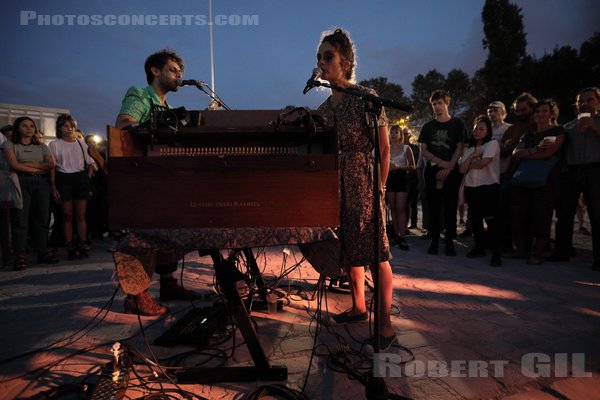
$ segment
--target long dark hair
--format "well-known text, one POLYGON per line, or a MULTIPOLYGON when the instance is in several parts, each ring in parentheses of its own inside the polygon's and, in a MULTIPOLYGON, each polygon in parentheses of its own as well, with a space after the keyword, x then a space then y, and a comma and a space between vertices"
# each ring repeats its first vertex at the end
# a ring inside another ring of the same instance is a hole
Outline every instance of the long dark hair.
MULTIPOLYGON (((12 135, 11 139, 13 143, 20 144, 21 140, 20 126, 23 122, 27 120, 33 123, 35 129, 35 133, 39 132, 38 131, 37 126, 34 120, 29 117, 19 117, 14 121, 12 135)), ((32 143, 37 145, 41 144, 36 134, 34 134, 31 139, 32 143)))
MULTIPOLYGON (((482 143, 483 144, 492 140, 493 135, 492 128, 492 122, 487 116, 483 115, 478 115, 474 120, 473 125, 474 129, 478 123, 484 123, 487 128, 487 135, 483 138, 482 143)), ((472 133, 471 134, 467 142, 467 147, 472 147, 476 145, 476 141, 472 133)))

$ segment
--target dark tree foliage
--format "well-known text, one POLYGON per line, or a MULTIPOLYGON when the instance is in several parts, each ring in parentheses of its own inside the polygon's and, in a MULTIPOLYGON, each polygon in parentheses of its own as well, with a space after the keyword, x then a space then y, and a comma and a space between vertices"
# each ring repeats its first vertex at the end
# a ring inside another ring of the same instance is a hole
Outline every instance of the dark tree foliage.
POLYGON ((451 94, 452 98, 449 109, 451 115, 455 115, 459 116, 464 114, 467 110, 469 105, 469 100, 471 93, 471 82, 468 74, 459 69, 453 69, 447 74, 444 89, 448 91, 451 94))
POLYGON ((449 111, 451 115, 463 118, 468 114, 470 109, 471 89, 471 80, 467 73, 459 69, 453 69, 445 76, 433 68, 424 76, 420 74, 416 76, 412 83, 412 90, 411 101, 416 110, 411 117, 413 126, 418 127, 429 120, 433 117, 431 106, 429 102, 429 97, 433 91, 441 89, 448 91, 451 97, 449 111))
MULTIPOLYGON (((409 99, 405 95, 402 86, 398 84, 389 82, 386 77, 378 77, 365 80, 359 82, 360 85, 372 88, 377 92, 380 97, 397 101, 403 103, 409 103, 409 99)), ((396 120, 407 114, 400 111, 390 108, 386 108, 386 114, 391 121, 396 120)))
MULTIPOLYGON (((482 12, 482 18, 484 34, 483 47, 488 50, 488 56, 483 67, 470 77, 463 71, 456 69, 449 72, 446 77, 434 68, 425 74, 419 74, 413 79, 410 103, 415 107, 415 111, 411 116, 411 123, 417 130, 424 123, 432 118, 432 111, 428 100, 432 91, 439 89, 448 90, 451 94, 450 114, 463 119, 468 127, 477 115, 485 113, 487 104, 496 100, 503 101, 509 112, 508 121, 512 123, 512 114, 509 109, 515 98, 524 91, 530 92, 538 98, 553 98, 560 106, 559 124, 573 119, 575 111, 573 105, 576 95, 582 88, 600 85, 600 31, 596 33, 582 44, 579 50, 570 46, 556 47, 551 54, 545 54, 539 58, 526 54, 527 41, 522 20, 521 9, 507 0, 486 0, 482 12)), ((375 88, 383 96, 397 99, 404 98, 404 92, 388 92, 387 89, 401 86, 387 82, 387 78, 379 77, 360 83, 375 88)))
POLYGON ((581 46, 579 54, 585 69, 583 79, 584 82, 583 87, 594 86, 600 85, 600 32, 596 32, 592 37, 584 42, 581 46))
POLYGON ((582 79, 584 75, 585 67, 579 58, 577 50, 569 46, 565 46, 560 48, 555 48, 552 54, 547 54, 537 60, 532 60, 528 58, 521 67, 520 75, 522 76, 523 80, 520 87, 525 91, 533 93, 538 99, 547 98, 553 98, 557 103, 560 111, 559 122, 565 122, 572 119, 574 115, 574 108, 573 106, 575 94, 584 84, 582 79))
POLYGON ((439 89, 443 89, 445 84, 446 79, 444 75, 439 72, 435 69, 428 72, 425 76, 420 74, 415 77, 411 85, 412 89, 411 102, 416 111, 412 114, 411 118, 414 124, 420 125, 428 120, 432 118, 432 111, 429 102, 429 98, 432 92, 439 89))
POLYGON ((486 84, 488 97, 504 101, 508 98, 513 98, 520 93, 516 88, 519 77, 517 72, 526 53, 527 42, 522 19, 521 9, 507 0, 486 0, 482 13, 483 29, 485 37, 483 41, 483 47, 489 51, 488 56, 481 74, 486 84))

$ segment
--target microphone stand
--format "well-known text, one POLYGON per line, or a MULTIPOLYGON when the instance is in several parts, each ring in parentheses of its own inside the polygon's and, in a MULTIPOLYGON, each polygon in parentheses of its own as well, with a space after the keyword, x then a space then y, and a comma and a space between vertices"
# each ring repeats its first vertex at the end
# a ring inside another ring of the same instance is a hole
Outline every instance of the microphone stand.
POLYGON ((206 94, 221 107, 222 107, 227 110, 231 110, 231 108, 224 103, 208 85, 199 83, 195 85, 197 88, 206 94), (205 85, 210 91, 210 92, 206 91, 204 88, 205 85))
MULTIPOLYGON (((317 80, 313 80, 308 82, 315 86, 322 86, 361 98, 368 106, 366 112, 372 116, 367 120, 373 133, 374 152, 373 185, 372 191, 373 202, 374 235, 373 258, 371 268, 374 284, 374 293, 375 297, 374 304, 375 313, 374 318, 374 335, 373 346, 375 359, 380 350, 381 293, 380 286, 379 256, 380 250, 378 237, 380 226, 381 207, 380 200, 379 169, 381 161, 380 156, 378 126, 378 117, 384 105, 404 111, 411 112, 413 107, 354 89, 345 88, 329 83, 325 83, 317 80)), ((367 400, 400 399, 408 399, 408 398, 388 392, 383 377, 374 377, 374 368, 372 368, 366 381, 359 380, 365 387, 365 392, 367 400)), ((347 372, 356 377, 356 372, 351 369, 341 362, 340 364, 347 372)))

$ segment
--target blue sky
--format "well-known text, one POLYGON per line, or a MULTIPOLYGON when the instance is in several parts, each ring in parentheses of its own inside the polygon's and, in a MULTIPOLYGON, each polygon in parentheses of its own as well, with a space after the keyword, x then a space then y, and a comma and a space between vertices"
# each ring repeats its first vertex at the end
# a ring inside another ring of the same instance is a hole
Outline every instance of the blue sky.
MULTIPOLYGON (((435 68, 444 73, 458 67, 470 74, 482 66, 487 54, 480 43, 483 37, 481 16, 484 0, 391 0, 357 1, 213 0, 213 15, 228 23, 214 27, 215 90, 232 109, 279 109, 290 104, 315 107, 328 95, 323 91, 312 91, 304 96, 301 91, 315 64, 315 52, 320 34, 325 29, 341 26, 349 30, 358 49, 358 80, 381 76, 402 85, 407 93, 414 77, 435 68), (248 25, 234 24, 244 16, 250 16, 248 25)), ((173 48, 184 57, 186 64, 185 78, 210 82, 209 26, 195 22, 209 19, 208 0, 138 1, 95 0, 83 1, 74 0, 32 1, 3 1, 0 14, 1 50, 5 57, 0 76, 0 102, 71 109, 84 132, 104 135, 105 125, 114 123, 124 93, 129 86, 146 86, 143 62, 150 53, 165 47, 173 48), (76 25, 92 15, 136 15, 151 16, 163 14, 182 16, 182 25, 169 24, 149 26, 117 25, 76 25), (67 25, 66 15, 76 15, 75 25, 67 25), (185 25, 184 15, 195 15, 192 23, 185 25)), ((577 48, 598 29, 600 3, 595 0, 521 0, 513 2, 522 8, 529 52, 539 57, 559 46, 568 44, 577 48)), ((210 99, 193 87, 185 87, 167 97, 170 105, 204 110, 210 99)))

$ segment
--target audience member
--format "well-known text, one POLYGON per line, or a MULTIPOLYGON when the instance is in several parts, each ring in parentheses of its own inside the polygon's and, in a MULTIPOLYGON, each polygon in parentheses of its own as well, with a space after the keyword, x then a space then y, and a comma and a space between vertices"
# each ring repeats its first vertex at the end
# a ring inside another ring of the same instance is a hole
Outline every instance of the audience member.
POLYGON ((529 238, 535 238, 535 245, 533 253, 527 260, 527 264, 538 265, 543 263, 543 253, 549 241, 551 224, 554 207, 555 192, 558 184, 558 169, 559 150, 565 140, 565 132, 563 126, 557 126, 558 108, 554 100, 547 99, 538 102, 534 107, 534 120, 536 124, 535 130, 525 133, 513 153, 514 158, 522 160, 511 181, 512 224, 513 238, 515 245, 514 258, 527 258, 529 251, 528 246, 529 238))
POLYGON ((558 220, 556 226, 555 252, 549 259, 553 261, 567 261, 571 253, 574 218, 575 212, 580 194, 584 194, 591 225, 593 255, 594 259, 592 268, 600 272, 600 117, 598 113, 600 106, 600 89, 596 87, 588 87, 579 92, 576 99, 576 105, 578 114, 577 118, 565 125, 567 135, 566 144, 566 170, 561 177, 559 201, 557 211, 558 220))
POLYGON ((425 183, 424 171, 425 167, 425 161, 419 147, 419 155, 417 159, 416 169, 418 184, 419 197, 421 201, 422 215, 422 228, 424 231, 423 235, 420 238, 425 240, 430 239, 429 233, 428 228, 429 230, 428 220, 429 222, 429 208, 427 198, 427 193, 425 183))
POLYGON ((84 140, 88 146, 88 153, 94 160, 97 167, 92 176, 91 181, 91 190, 89 202, 87 210, 88 234, 88 238, 102 240, 105 232, 108 232, 108 209, 107 186, 107 169, 105 159, 98 147, 94 135, 87 135, 84 140))
POLYGON ((498 140, 492 140, 492 124, 490 119, 484 116, 480 116, 475 119, 473 131, 466 148, 459 162, 460 166, 460 172, 464 174, 465 194, 470 213, 475 245, 466 255, 470 258, 485 256, 486 240, 484 233, 483 220, 487 223, 488 231, 487 239, 492 249, 491 266, 501 266, 501 244, 499 238, 498 226, 500 167, 500 148, 498 140))
POLYGON ((492 133, 492 138, 500 143, 502 141, 504 134, 511 124, 504 122, 507 115, 506 109, 504 103, 500 101, 494 101, 488 105, 486 110, 488 118, 491 120, 493 132, 492 133))
POLYGON ((440 216, 442 204, 444 208, 445 230, 445 255, 450 256, 456 256, 453 241, 456 237, 456 221, 459 186, 462 178, 458 170, 457 162, 463 150, 464 142, 466 138, 466 129, 464 123, 458 118, 450 116, 448 108, 450 103, 450 95, 441 89, 433 92, 429 99, 436 118, 426 123, 422 128, 419 138, 423 158, 427 161, 424 172, 429 208, 429 232, 431 243, 428 250, 428 254, 437 254, 440 235, 440 216))
MULTIPOLYGON (((9 190, 13 190, 17 193, 18 178, 14 181, 14 174, 7 162, 3 152, 0 150, 0 175, 2 173, 0 184, 0 209, 0 246, 2 265, 5 266, 9 264, 12 256, 12 252, 10 242, 10 210, 15 207, 13 196, 9 190), (14 186, 8 189, 8 185, 14 186), (3 203, 6 196, 6 204, 3 203)), ((0 148, 2 150, 2 144, 8 140, 7 135, 12 137, 12 125, 6 125, 0 129, 0 148)), ((20 192, 20 184, 18 189, 20 192)))
POLYGON ((415 162, 411 147, 404 143, 404 133, 398 125, 393 125, 390 131, 390 170, 386 184, 387 199, 392 213, 392 220, 394 232, 392 236, 397 239, 396 241, 399 248, 403 250, 408 250, 409 246, 405 238, 407 226, 407 214, 408 184, 408 171, 415 171, 415 162))
POLYGON ((52 195, 57 203, 62 203, 64 236, 69 260, 88 257, 88 250, 84 242, 87 234, 86 211, 90 190, 90 179, 95 167, 95 161, 88 155, 86 143, 76 138, 76 132, 77 124, 73 117, 63 113, 56 119, 56 127, 57 139, 51 142, 49 146, 56 161, 56 171, 51 174, 52 195), (73 220, 75 216, 78 243, 74 243, 74 237, 73 220))
POLYGON ((516 97, 511 106, 516 119, 515 123, 506 129, 500 142, 500 184, 500 234, 502 246, 505 251, 513 251, 513 245, 511 223, 511 194, 510 179, 514 173, 518 165, 518 160, 512 160, 512 153, 523 135, 527 132, 535 130, 536 126, 533 120, 533 108, 537 102, 537 99, 529 93, 525 92, 516 97))
POLYGON ((30 217, 33 221, 32 246, 40 263, 55 263, 59 261, 52 253, 47 251, 48 223, 50 192, 49 172, 53 169, 55 164, 49 149, 45 144, 41 143, 36 135, 37 129, 34 121, 27 116, 15 119, 12 140, 3 144, 4 154, 9 165, 18 174, 23 198, 23 209, 12 209, 12 227, 13 249, 15 255, 14 264, 14 270, 22 270, 26 268, 27 234, 30 217))
POLYGON ((415 168, 408 171, 408 192, 407 223, 410 224, 407 229, 416 229, 418 224, 418 219, 419 181, 416 168, 416 161, 420 154, 420 147, 415 143, 411 143, 412 133, 407 127, 403 131, 404 144, 408 145, 412 151, 415 162, 415 168))

